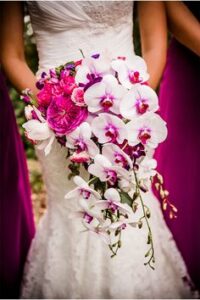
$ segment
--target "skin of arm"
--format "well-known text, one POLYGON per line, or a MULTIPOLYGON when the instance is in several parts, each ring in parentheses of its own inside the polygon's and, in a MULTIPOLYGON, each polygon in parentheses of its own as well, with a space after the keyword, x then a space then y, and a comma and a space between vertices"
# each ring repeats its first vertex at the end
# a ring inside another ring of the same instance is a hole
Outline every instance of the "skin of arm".
POLYGON ((26 88, 30 88, 36 96, 38 91, 36 87, 35 88, 36 79, 34 75, 28 66, 25 59, 24 50, 23 31, 24 27, 23 20, 23 8, 22 3, 18 2, 4 2, 3 5, 2 21, 1 32, 1 50, 0 57, 3 68, 8 78, 11 82, 16 88, 20 92, 26 88))
POLYGON ((166 1, 165 3, 167 14, 169 28, 171 32, 175 37, 178 41, 187 47, 199 56, 200 56, 200 23, 190 11, 185 4, 180 1, 166 1))
POLYGON ((158 85, 163 72, 166 61, 167 49, 167 25, 165 7, 163 1, 137 1, 138 8, 138 12, 140 32, 142 51, 142 55, 145 60, 147 64, 148 70, 150 75, 149 84, 152 88, 156 89, 158 85))

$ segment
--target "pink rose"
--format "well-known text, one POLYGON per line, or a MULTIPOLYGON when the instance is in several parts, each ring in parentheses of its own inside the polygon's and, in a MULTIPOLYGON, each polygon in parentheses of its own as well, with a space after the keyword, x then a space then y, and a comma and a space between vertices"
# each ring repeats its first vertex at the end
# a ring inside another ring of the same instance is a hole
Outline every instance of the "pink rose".
POLYGON ((63 70, 60 75, 60 85, 66 95, 71 95, 73 90, 76 86, 75 82, 75 78, 72 76, 70 74, 69 70, 63 70))
POLYGON ((59 97, 54 97, 47 110, 47 121, 50 127, 55 131, 57 135, 61 135, 59 136, 65 135, 73 131, 87 118, 88 112, 86 108, 81 107, 77 106, 73 103, 69 97, 61 96, 57 96, 59 97))
POLYGON ((40 106, 47 108, 52 100, 52 97, 55 96, 61 96, 63 94, 63 90, 59 83, 57 82, 54 83, 54 82, 49 81, 44 83, 44 86, 37 95, 39 107, 40 106))
POLYGON ((73 90, 71 98, 74 103, 78 106, 84 106, 86 105, 84 101, 84 89, 80 87, 76 88, 73 89, 75 90, 73 90))
POLYGON ((51 84, 47 83, 46 82, 44 86, 37 95, 38 102, 39 106, 48 107, 48 106, 50 103, 52 99, 52 89, 51 84))

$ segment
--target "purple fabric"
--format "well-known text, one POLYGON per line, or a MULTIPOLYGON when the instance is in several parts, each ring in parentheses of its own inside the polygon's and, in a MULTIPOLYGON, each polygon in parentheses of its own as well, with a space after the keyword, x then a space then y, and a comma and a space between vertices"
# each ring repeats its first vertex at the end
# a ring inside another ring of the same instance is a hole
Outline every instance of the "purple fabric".
POLYGON ((16 122, 12 105, 8 95, 4 80, 2 74, 0 74, 0 294, 1 298, 18 298, 20 287, 24 264, 30 244, 30 243, 35 231, 31 203, 29 181, 23 146, 18 132, 16 122))
POLYGON ((162 81, 159 94, 161 115, 168 123, 168 138, 164 143, 160 145, 155 155, 158 161, 158 169, 164 177, 166 187, 170 193, 170 200, 178 207, 178 219, 172 221, 165 215, 166 220, 173 234, 179 248, 185 260, 190 274, 195 284, 200 288, 200 63, 200 59, 183 46, 173 39, 169 48, 167 62, 162 81))

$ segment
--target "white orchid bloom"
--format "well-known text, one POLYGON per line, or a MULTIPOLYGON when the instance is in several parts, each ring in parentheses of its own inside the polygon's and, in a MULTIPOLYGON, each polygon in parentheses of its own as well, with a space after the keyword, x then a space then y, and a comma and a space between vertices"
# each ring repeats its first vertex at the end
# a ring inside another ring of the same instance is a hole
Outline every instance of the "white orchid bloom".
POLYGON ((77 218, 81 220, 82 222, 82 223, 86 229, 93 228, 97 228, 95 227, 99 226, 104 223, 104 219, 101 210, 93 206, 91 206, 89 202, 81 198, 82 199, 79 199, 80 210, 69 214, 69 218, 77 218))
POLYGON ((73 180, 74 180, 74 182, 77 186, 76 188, 69 192, 65 195, 65 199, 77 199, 82 198, 88 201, 93 201, 101 199, 101 197, 99 193, 90 187, 88 183, 81 177, 79 176, 75 176, 73 180))
POLYGON ((133 190, 135 190, 136 185, 134 173, 135 172, 131 171, 129 172, 129 176, 125 177, 121 177, 118 184, 119 184, 120 189, 127 193, 133 190))
POLYGON ((103 182, 109 182, 110 185, 114 185, 120 177, 121 178, 128 178, 129 174, 129 172, 123 168, 119 166, 113 166, 111 163, 105 156, 98 154, 94 159, 94 163, 89 166, 88 168, 88 172, 93 175, 97 177, 103 182))
POLYGON ((154 90, 148 86, 146 85, 135 84, 132 87, 124 96, 120 104, 120 112, 123 117, 129 120, 134 119, 134 118, 147 112, 153 112, 157 111, 159 107, 158 102, 158 98, 154 90))
POLYGON ((92 234, 93 234, 97 237, 101 239, 106 245, 110 245, 111 243, 111 238, 109 234, 108 233, 109 228, 108 228, 107 224, 106 226, 103 225, 99 226, 99 223, 97 226, 93 226, 95 225, 90 223, 85 223, 84 225, 87 230, 92 234))
POLYGON ((26 119, 29 120, 33 119, 32 111, 33 112, 34 111, 32 105, 27 105, 24 109, 26 119))
POLYGON ((94 118, 91 125, 93 133, 98 139, 99 143, 113 142, 117 141, 121 145, 126 138, 127 138, 127 134, 126 127, 124 123, 119 117, 106 113, 101 113, 98 117, 94 118))
POLYGON ((155 176, 157 172, 156 173, 157 161, 155 159, 145 156, 143 160, 140 163, 140 165, 138 171, 137 170, 137 175, 139 179, 148 180, 153 176, 155 176))
POLYGON ((117 229, 123 230, 126 229, 129 224, 132 227, 137 227, 138 222, 135 214, 131 208, 127 205, 128 206, 130 210, 129 210, 128 214, 122 215, 120 215, 119 221, 113 222, 109 225, 109 229, 111 232, 114 231, 116 232, 116 228, 117 229))
POLYGON ((97 56, 89 57, 83 58, 82 63, 77 68, 77 72, 75 76, 75 81, 77 85, 85 85, 92 81, 96 78, 101 78, 105 75, 110 73, 111 72, 111 68, 110 61, 107 57, 103 57, 102 55, 97 56))
POLYGON ((106 112, 110 111, 116 114, 120 114, 119 107, 121 99, 125 92, 124 88, 120 85, 115 77, 111 75, 105 75, 102 81, 97 83, 96 83, 87 89, 84 95, 84 100, 88 107, 89 112, 93 112, 91 113, 102 111, 102 110, 106 112))
POLYGON ((43 149, 45 153, 45 155, 48 155, 50 153, 52 144, 55 138, 55 134, 54 133, 49 127, 46 121, 41 123, 39 120, 29 120, 29 121, 23 124, 22 126, 25 130, 28 138, 34 141, 41 142, 37 147, 39 149, 43 149))
POLYGON ((126 125, 128 133, 128 141, 131 146, 137 145, 138 143, 142 143, 143 145, 148 146, 151 148, 155 148, 159 145, 158 144, 162 142, 166 139, 167 135, 167 130, 166 123, 158 114, 152 113, 147 113, 137 118, 136 119, 131 121, 127 124, 126 125))
POLYGON ((106 144, 105 144, 102 149, 102 153, 112 164, 116 164, 124 168, 132 168, 133 164, 129 156, 118 146, 114 144, 110 143, 106 144))
POLYGON ((147 82, 148 78, 149 80, 149 75, 147 71, 147 67, 145 62, 141 57, 137 56, 135 56, 133 60, 130 62, 126 60, 120 59, 113 60, 111 64, 112 68, 117 72, 119 81, 125 88, 129 89, 136 83, 147 82))
POLYGON ((110 189, 107 189, 104 195, 104 196, 106 200, 100 200, 96 202, 95 206, 100 208, 103 209, 109 209, 114 213, 117 211, 119 211, 124 214, 127 214, 132 213, 132 210, 129 205, 125 203, 121 203, 121 199, 119 193, 116 189, 112 188, 108 188, 110 189))
POLYGON ((78 160, 79 157, 81 157, 81 152, 83 157, 86 157, 88 153, 89 157, 87 158, 93 158, 99 153, 99 149, 95 143, 91 140, 91 137, 92 133, 90 125, 86 122, 84 122, 71 133, 66 136, 67 139, 66 146, 67 147, 71 149, 76 149, 76 154, 75 154, 78 160))

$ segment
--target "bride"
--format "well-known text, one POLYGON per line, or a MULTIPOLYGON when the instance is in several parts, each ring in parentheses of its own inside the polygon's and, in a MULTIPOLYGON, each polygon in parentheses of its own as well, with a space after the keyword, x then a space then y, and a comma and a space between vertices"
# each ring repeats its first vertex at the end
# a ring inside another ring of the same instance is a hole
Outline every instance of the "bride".
MULTIPOLYGON (((76 203, 67 201, 64 197, 67 192, 74 188, 73 182, 66 180, 69 172, 66 156, 66 148, 62 148, 55 140, 51 153, 46 157, 42 151, 37 150, 38 157, 42 165, 44 180, 47 188, 48 200, 48 208, 38 227, 37 233, 32 244, 27 260, 22 288, 22 298, 188 298, 192 297, 187 281, 187 271, 170 233, 163 220, 159 204, 151 192, 145 193, 144 198, 152 213, 150 221, 154 237, 156 263, 154 270, 144 265, 144 255, 146 248, 146 228, 137 229, 132 227, 125 231, 122 242, 123 246, 118 253, 117 257, 111 259, 106 246, 94 236, 82 231, 81 225, 75 220, 69 218, 69 212, 76 209, 76 203)), ((80 48, 86 53, 102 51, 106 48, 115 56, 122 55, 131 59, 134 55, 132 36, 133 24, 133 2, 127 1, 61 1, 57 2, 35 1, 28 1, 28 6, 36 39, 39 58, 39 69, 37 74, 71 60, 80 58, 80 48)), ((19 91, 27 87, 31 88, 36 95, 37 91, 35 85, 36 79, 25 62, 23 46, 23 19, 22 8, 19 2, 5 4, 5 13, 3 29, 2 60, 5 71, 10 79, 19 91)), ((166 31, 165 16, 162 2, 138 2, 138 7, 143 53, 148 65, 151 78, 149 84, 155 88, 158 83, 165 62, 166 46, 166 31)))

